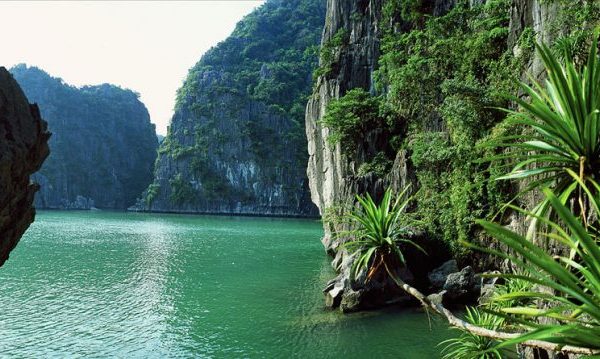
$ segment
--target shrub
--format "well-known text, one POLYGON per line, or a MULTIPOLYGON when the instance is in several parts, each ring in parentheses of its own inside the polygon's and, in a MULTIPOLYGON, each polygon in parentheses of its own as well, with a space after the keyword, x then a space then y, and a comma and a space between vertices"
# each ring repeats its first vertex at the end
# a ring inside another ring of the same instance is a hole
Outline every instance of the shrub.
POLYGON ((379 127, 382 125, 379 115, 379 100, 375 97, 371 96, 368 92, 360 88, 356 88, 349 91, 342 97, 331 102, 328 106, 321 122, 326 127, 331 131, 328 137, 328 141, 332 145, 340 144, 343 152, 350 155, 354 154, 356 150, 356 145, 358 141, 363 139, 364 133, 370 128, 379 127))
MULTIPOLYGON (((460 336, 439 343, 444 346, 442 359, 502 359, 503 356, 500 350, 495 348, 499 342, 490 338, 480 336, 467 332, 462 331, 460 336)), ((465 320, 471 324, 484 328, 492 330, 496 330, 502 326, 503 319, 497 316, 472 307, 467 307, 466 310, 465 320)))
POLYGON ((409 244, 424 252, 420 246, 408 238, 407 228, 400 223, 400 216, 404 213, 411 199, 407 195, 409 187, 406 187, 393 203, 391 188, 386 191, 380 204, 376 205, 370 195, 356 197, 360 207, 349 214, 347 219, 356 227, 351 233, 355 238, 345 243, 345 248, 357 256, 353 264, 352 271, 354 278, 363 269, 370 268, 367 275, 367 281, 384 269, 387 274, 393 276, 398 267, 405 265, 404 256, 399 244, 409 244))
POLYGON ((391 160, 389 160, 384 152, 379 152, 371 161, 361 164, 358 170, 358 176, 364 176, 369 173, 373 173, 380 178, 386 175, 389 171, 393 163, 391 160))

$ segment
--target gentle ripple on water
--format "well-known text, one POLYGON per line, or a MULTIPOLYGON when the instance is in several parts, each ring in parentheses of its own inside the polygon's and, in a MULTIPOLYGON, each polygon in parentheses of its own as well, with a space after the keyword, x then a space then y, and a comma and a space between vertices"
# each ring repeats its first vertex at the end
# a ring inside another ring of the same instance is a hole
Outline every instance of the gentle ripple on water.
POLYGON ((358 358, 367 357, 430 358, 439 356, 436 344, 450 334, 439 323, 430 328, 423 313, 393 311, 363 313, 346 316, 324 310, 321 287, 333 275, 318 239, 322 234, 319 222, 302 220, 160 215, 102 212, 42 212, 0 272, 0 356, 7 357, 245 357, 358 358))

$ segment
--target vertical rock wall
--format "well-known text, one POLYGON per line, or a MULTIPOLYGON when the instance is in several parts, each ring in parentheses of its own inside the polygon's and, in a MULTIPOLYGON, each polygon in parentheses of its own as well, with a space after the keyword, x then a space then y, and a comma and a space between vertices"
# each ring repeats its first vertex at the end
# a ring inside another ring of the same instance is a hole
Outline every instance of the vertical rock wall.
MULTIPOLYGON (((324 127, 320 122, 329 103, 345 94, 349 89, 358 88, 373 91, 373 72, 376 68, 379 55, 380 25, 382 0, 358 1, 347 1, 329 0, 328 4, 325 27, 323 33, 322 46, 331 41, 339 31, 349 31, 349 43, 335 51, 332 70, 329 74, 321 76, 317 79, 316 88, 308 102, 306 113, 306 130, 309 158, 307 171, 312 199, 323 215, 326 209, 347 201, 350 189, 361 184, 353 183, 356 164, 342 153, 340 145, 334 146, 328 145, 329 129, 324 127), (351 14, 359 14, 353 18, 351 14)), ((333 249, 334 244, 329 242, 333 228, 325 226, 325 243, 327 250, 333 249)))
MULTIPOLYGON (((373 73, 377 68, 380 52, 380 42, 382 34, 382 11, 386 4, 386 0, 361 0, 357 1, 329 0, 322 42, 323 47, 341 31, 347 32, 349 41, 334 49, 330 72, 318 78, 315 90, 307 105, 306 120, 309 160, 307 168, 311 197, 324 217, 325 234, 323 241, 325 248, 334 258, 332 265, 341 274, 325 288, 329 303, 333 306, 341 305, 343 309, 349 305, 361 306, 361 299, 356 300, 357 294, 349 279, 349 268, 352 262, 345 250, 338 248, 344 239, 337 235, 346 228, 326 219, 338 208, 352 206, 354 202, 353 194, 368 192, 378 198, 385 187, 390 186, 396 191, 411 183, 418 187, 408 155, 404 150, 400 150, 389 174, 380 179, 372 175, 362 176, 357 175, 357 168, 366 157, 365 152, 390 138, 376 128, 365 134, 363 144, 358 145, 358 154, 351 159, 342 152, 340 145, 332 146, 326 142, 330 131, 321 124, 327 106, 331 101, 344 95, 348 90, 358 87, 374 93, 373 73)), ((518 40, 525 29, 533 29, 537 41, 551 43, 558 35, 551 27, 561 9, 560 3, 535 0, 514 0, 511 7, 508 46, 516 56, 520 51, 518 40)), ((421 2, 423 6, 435 16, 444 15, 456 5, 455 0, 433 0, 421 2)), ((543 76, 543 67, 538 57, 534 56, 529 59, 527 71, 539 79, 543 76)), ((524 218, 514 217, 513 226, 522 229, 524 225, 524 218)), ((468 3, 472 6, 484 4, 486 0, 472 0, 468 3)), ((441 124, 434 131, 445 131, 441 124)), ((399 28, 395 31, 404 31, 399 28)))
POLYGON ((38 170, 49 153, 47 141, 50 136, 46 122, 42 120, 37 106, 30 104, 17 83, 4 67, 0 67, 0 266, 7 260, 10 252, 15 246, 25 231, 34 220, 35 210, 32 206, 36 190, 38 186, 30 182, 30 175, 38 170))
POLYGON ((379 283, 373 282, 369 288, 353 288, 350 279, 350 270, 352 259, 345 250, 338 248, 344 239, 335 234, 344 231, 345 227, 327 219, 338 207, 347 207, 353 205, 355 194, 369 192, 377 198, 389 184, 396 189, 402 188, 413 179, 407 160, 405 152, 400 151, 389 174, 382 179, 369 174, 365 176, 358 176, 357 171, 360 164, 374 148, 387 140, 387 134, 375 129, 365 134, 364 145, 358 146, 355 158, 350 158, 343 153, 340 144, 333 146, 328 143, 329 130, 320 123, 330 102, 342 96, 350 89, 359 88, 375 93, 373 73, 377 68, 380 50, 382 7, 385 1, 379 0, 347 1, 337 0, 329 0, 322 42, 322 48, 343 30, 348 34, 348 42, 335 49, 331 65, 331 71, 317 79, 316 88, 308 102, 306 113, 306 130, 309 158, 307 171, 312 199, 324 217, 324 226, 325 234, 322 241, 327 252, 334 257, 332 266, 340 272, 339 276, 330 282, 325 289, 327 304, 333 307, 339 306, 345 311, 351 311, 366 307, 380 305, 396 295, 389 283, 379 283))
POLYGON ((40 184, 40 191, 36 194, 35 204, 37 208, 64 209, 89 209, 93 207, 115 209, 124 209, 134 204, 138 196, 151 182, 158 141, 147 110, 135 92, 107 84, 77 88, 62 81, 33 66, 17 65, 10 70, 29 99, 39 104, 41 113, 46 120, 53 135, 50 141, 52 153, 33 179, 40 184))
POLYGON ((225 40, 208 51, 190 71, 178 93, 176 108, 167 135, 160 148, 153 181, 132 210, 163 212, 291 216, 313 217, 318 215, 316 208, 310 200, 305 172, 306 156, 305 150, 306 140, 302 124, 305 99, 310 92, 312 84, 311 75, 317 62, 314 52, 318 43, 324 16, 325 0, 269 0, 238 23, 233 33, 225 40))

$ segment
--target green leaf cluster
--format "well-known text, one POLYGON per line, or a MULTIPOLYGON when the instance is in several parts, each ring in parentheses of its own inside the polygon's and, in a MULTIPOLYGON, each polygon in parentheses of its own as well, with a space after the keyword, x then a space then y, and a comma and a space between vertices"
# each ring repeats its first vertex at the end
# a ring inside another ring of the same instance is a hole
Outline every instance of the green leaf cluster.
POLYGON ((359 196, 355 197, 359 204, 359 209, 354 210, 349 214, 347 219, 355 225, 355 229, 351 232, 354 239, 345 243, 344 247, 358 257, 353 263, 352 272, 354 279, 362 269, 370 268, 366 280, 370 279, 379 273, 392 273, 400 266, 405 266, 405 259, 400 245, 410 245, 424 252, 420 246, 408 238, 408 228, 402 224, 401 217, 405 212, 411 199, 407 194, 410 187, 406 187, 393 201, 393 195, 391 189, 387 189, 379 205, 375 203, 368 193, 365 197, 359 196))
POLYGON ((468 1, 459 1, 453 10, 440 17, 429 17, 422 13, 430 10, 419 1, 409 2, 386 2, 385 13, 388 17, 384 23, 394 23, 404 19, 398 26, 409 26, 409 31, 396 32, 397 26, 389 29, 382 42, 382 55, 376 77, 379 90, 387 94, 383 101, 392 114, 385 123, 407 129, 396 147, 407 150, 415 170, 420 190, 416 197, 416 216, 423 219, 429 233, 446 243, 458 254, 464 249, 456 243, 478 236, 474 220, 495 212, 504 201, 503 184, 488 182, 489 173, 496 171, 495 166, 476 162, 486 153, 478 145, 483 139, 494 135, 493 129, 507 116, 495 108, 507 106, 509 101, 502 94, 514 91, 513 74, 522 72, 525 60, 515 57, 507 46, 510 0, 492 0, 483 5, 471 7, 468 1))
MULTIPOLYGON (((439 344, 445 347, 442 349, 443 359, 500 359, 504 358, 503 353, 496 347, 498 343, 496 340, 476 335, 469 332, 461 332, 460 336, 446 340, 439 344)), ((466 307, 465 320, 469 323, 485 329, 494 330, 500 329, 503 323, 502 318, 474 307, 466 307)))
MULTIPOLYGON (((525 271, 526 274, 502 274, 500 278, 517 278, 536 286, 547 288, 551 291, 533 290, 512 292, 496 297, 495 301, 525 299, 534 304, 520 306, 510 305, 494 313, 515 323, 526 332, 514 340, 505 341, 498 347, 506 347, 527 340, 542 340, 564 345, 569 345, 593 349, 600 349, 600 253, 599 238, 596 232, 584 224, 581 218, 571 212, 551 190, 545 188, 544 193, 546 199, 557 214, 558 222, 539 217, 552 231, 542 233, 544 237, 567 247, 570 251, 568 255, 553 256, 534 244, 527 238, 511 231, 498 224, 483 221, 479 223, 495 238, 515 251, 511 253, 482 248, 479 249, 493 255, 510 260, 515 265, 525 271), (540 317, 548 320, 539 321, 540 317)), ((594 182, 591 189, 581 183, 594 209, 599 213, 600 199, 597 195, 600 191, 600 186, 594 182)))
POLYGON ((370 129, 383 126, 379 112, 380 102, 378 98, 371 96, 371 94, 360 88, 356 88, 349 91, 342 97, 331 102, 328 106, 326 112, 321 121, 322 125, 330 129, 330 133, 328 137, 328 141, 330 145, 334 145, 340 144, 343 152, 351 156, 355 154, 356 148, 358 143, 362 142, 364 136, 370 129))
MULTIPOLYGON (((600 177, 600 69, 596 36, 590 47, 586 64, 580 68, 576 68, 571 47, 563 49, 564 64, 552 50, 543 44, 538 46, 538 52, 546 67, 548 78, 544 86, 535 82, 533 87, 522 84, 523 91, 527 95, 528 101, 515 96, 514 100, 524 111, 513 113, 512 123, 531 129, 520 136, 511 136, 496 144, 512 148, 510 156, 518 161, 510 173, 498 178, 508 180, 529 179, 521 195, 541 187, 551 187, 563 203, 577 198, 578 211, 585 217, 586 208, 581 190, 577 190, 580 182, 597 181, 600 177)), ((540 202, 533 212, 538 216, 546 216, 551 209, 549 198, 540 202)), ((537 224, 536 219, 531 224, 537 224)))

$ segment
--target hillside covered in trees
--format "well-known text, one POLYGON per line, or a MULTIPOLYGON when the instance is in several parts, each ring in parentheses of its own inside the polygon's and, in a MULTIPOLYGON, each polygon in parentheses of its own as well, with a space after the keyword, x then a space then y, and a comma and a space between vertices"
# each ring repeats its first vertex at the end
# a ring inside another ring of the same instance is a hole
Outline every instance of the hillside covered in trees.
POLYGON ((140 102, 136 93, 107 84, 77 88, 69 85, 38 68, 19 65, 9 69, 30 101, 38 104, 43 118, 47 121, 52 136, 49 143, 52 152, 39 172, 34 175, 34 180, 42 186, 36 195, 35 204, 37 208, 70 209, 108 208, 124 209, 135 203, 136 198, 151 180, 158 141, 145 106, 140 102))
POLYGON ((306 216, 317 215, 316 209, 309 199, 306 172, 306 139, 303 126, 305 102, 312 87, 312 74, 317 65, 317 46, 321 35, 325 12, 325 0, 270 0, 240 21, 231 36, 208 51, 190 71, 178 93, 175 112, 166 137, 161 144, 153 181, 135 208, 140 210, 174 212, 306 216))

